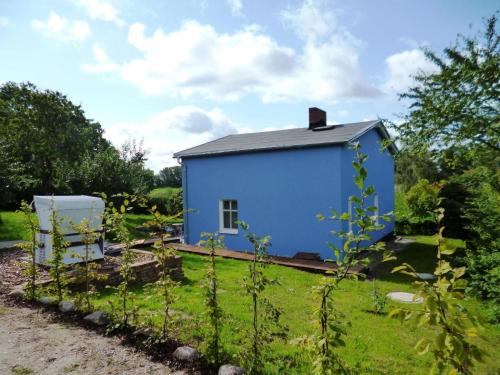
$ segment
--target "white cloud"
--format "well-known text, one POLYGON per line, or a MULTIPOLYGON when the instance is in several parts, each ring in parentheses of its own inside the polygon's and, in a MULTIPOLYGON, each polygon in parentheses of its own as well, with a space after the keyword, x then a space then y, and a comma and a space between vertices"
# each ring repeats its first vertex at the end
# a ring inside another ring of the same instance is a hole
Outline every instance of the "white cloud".
POLYGON ((118 146, 122 144, 130 137, 143 138, 145 148, 150 150, 148 166, 156 171, 176 163, 172 157, 173 153, 230 134, 238 133, 238 127, 218 108, 207 110, 193 106, 179 106, 163 112, 142 123, 116 123, 105 127, 105 136, 118 146))
POLYGON ((84 64, 83 67, 86 71, 93 73, 98 73, 113 72, 119 70, 121 67, 117 64, 109 61, 108 57, 104 49, 100 45, 96 44, 93 47, 93 52, 94 58, 96 63, 92 64, 84 64))
POLYGON ((121 19, 119 15, 119 11, 110 3, 106 1, 100 0, 74 0, 76 3, 85 9, 87 13, 92 19, 101 20, 114 23, 121 27, 126 23, 121 19))
POLYGON ((335 30, 341 28, 337 20, 337 15, 331 10, 326 9, 324 1, 318 0, 304 0, 301 6, 297 8, 290 7, 281 12, 281 19, 285 27, 292 29, 298 36, 306 40, 324 38, 332 34, 335 30))
POLYGON ((227 2, 230 8, 232 13, 235 15, 241 15, 242 13, 243 4, 242 0, 227 0, 227 2))
POLYGON ((438 67, 426 58, 424 52, 419 49, 413 49, 400 52, 389 56, 385 61, 387 66, 388 78, 383 87, 387 92, 394 93, 399 93, 403 92, 413 85, 415 84, 414 76, 419 72, 430 73, 437 71, 438 67))
POLYGON ((6 17, 0 17, 0 27, 6 27, 10 25, 10 20, 6 17))
POLYGON ((61 16, 55 12, 51 11, 47 20, 43 21, 35 19, 31 22, 34 29, 39 31, 43 34, 50 37, 54 37, 64 41, 73 41, 80 42, 85 40, 91 33, 90 27, 86 22, 78 20, 70 20, 61 16))
MULTIPOLYGON (((139 23, 132 24, 129 29, 128 42, 140 52, 141 56, 120 64, 117 73, 125 80, 130 82, 146 94, 156 95, 161 94, 184 98, 194 96, 219 100, 236 100, 248 94, 256 94, 266 102, 289 100, 333 101, 348 98, 365 98, 380 95, 380 91, 364 79, 359 63, 359 42, 339 26, 331 27, 329 20, 333 16, 319 10, 315 11, 318 16, 325 15, 324 26, 317 29, 308 26, 306 30, 296 32, 304 37, 304 45, 300 51, 281 45, 271 37, 263 33, 259 26, 253 25, 232 33, 219 33, 210 25, 203 25, 196 21, 186 21, 176 30, 167 33, 160 28, 148 36, 145 26, 139 23)), ((288 9, 284 21, 296 28, 300 23, 294 21, 292 10, 288 9)), ((101 71, 97 68, 93 69, 87 64, 87 71, 101 71)), ((305 8, 301 7, 297 10, 299 18, 305 8)))

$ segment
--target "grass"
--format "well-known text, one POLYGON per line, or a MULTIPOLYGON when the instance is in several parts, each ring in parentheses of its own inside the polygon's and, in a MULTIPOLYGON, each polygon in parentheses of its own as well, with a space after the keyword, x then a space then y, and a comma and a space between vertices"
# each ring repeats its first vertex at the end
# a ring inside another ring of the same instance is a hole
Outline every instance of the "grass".
MULTIPOLYGON (((363 281, 345 281, 335 297, 337 307, 351 323, 346 341, 346 347, 339 350, 343 358, 350 366, 358 366, 360 374, 427 374, 431 361, 430 355, 418 356, 412 347, 422 335, 434 335, 431 330, 416 327, 413 323, 402 324, 393 319, 367 312, 373 308, 372 301, 373 282, 363 281)), ((281 285, 271 285, 266 296, 283 309, 283 320, 289 325, 291 339, 313 333, 311 321, 314 317, 314 310, 318 302, 310 288, 319 281, 320 275, 308 273, 272 264, 267 270, 268 275, 280 279, 281 285)), ((248 262, 220 258, 217 263, 220 288, 220 299, 222 307, 228 315, 222 334, 225 347, 232 356, 242 350, 240 341, 245 339, 250 325, 250 299, 242 292, 242 278, 247 272, 248 262)), ((175 329, 175 336, 198 347, 202 344, 203 327, 199 321, 204 314, 202 281, 208 258, 199 255, 181 253, 186 281, 177 289, 178 299, 174 306, 179 319, 175 329)), ((405 261, 415 265, 420 272, 432 272, 435 265, 435 246, 431 237, 417 236, 416 241, 391 264, 384 264, 376 273, 377 277, 376 284, 382 294, 392 291, 412 291, 412 285, 408 278, 390 273, 392 267, 405 261)), ((268 355, 268 373, 310 374, 310 363, 304 355, 304 350, 291 344, 290 340, 285 343, 275 343, 268 355), (286 361, 294 363, 293 368, 285 368, 286 361)), ((148 296, 139 284, 133 288, 137 304, 142 314, 140 320, 149 320, 159 325, 159 298, 148 296)), ((490 326, 484 331, 490 341, 482 346, 490 349, 491 356, 476 370, 482 374, 497 374, 500 370, 500 363, 495 360, 493 348, 500 344, 500 326, 490 326)), ((108 289, 94 300, 99 308, 110 310, 107 301, 116 302, 116 296, 108 289)), ((484 314, 484 307, 476 299, 466 299, 463 304, 480 315, 484 314)))
MULTIPOLYGON (((0 214, 1 221, 0 222, 0 241, 28 239, 28 234, 24 227, 23 217, 21 213, 12 211, 1 211, 0 214)), ((140 230, 140 226, 144 223, 152 219, 152 215, 144 214, 126 214, 126 225, 134 239, 139 239, 147 237, 147 233, 140 230)), ((171 222, 179 222, 179 219, 175 220, 171 222)))
POLYGON ((157 188, 152 190, 148 195, 151 198, 167 198, 177 192, 182 189, 181 188, 171 187, 164 187, 160 188, 157 188))
MULTIPOLYGON (((141 226, 148 221, 152 220, 153 216, 149 214, 126 214, 126 225, 130 233, 134 239, 140 239, 149 237, 147 231, 141 230, 141 226)), ((178 223, 181 219, 172 219, 167 221, 169 223, 178 223)))
POLYGON ((24 227, 24 222, 22 214, 18 212, 10 211, 0 211, 0 241, 15 240, 21 239, 26 240, 28 239, 28 234, 24 227))

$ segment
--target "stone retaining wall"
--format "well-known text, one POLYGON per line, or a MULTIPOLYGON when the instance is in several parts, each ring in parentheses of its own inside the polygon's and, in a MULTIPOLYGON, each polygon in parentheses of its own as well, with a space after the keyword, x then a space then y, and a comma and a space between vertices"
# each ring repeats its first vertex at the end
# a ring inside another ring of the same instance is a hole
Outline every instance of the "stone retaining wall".
MULTIPOLYGON (((148 283, 156 281, 159 276, 159 271, 157 267, 157 262, 154 260, 147 260, 132 264, 132 270, 134 274, 134 282, 139 283, 148 283)), ((176 281, 181 281, 184 277, 182 269, 182 256, 174 256, 169 263, 170 273, 172 279, 176 281)), ((111 285, 117 285, 121 282, 121 278, 118 267, 111 271, 107 271, 108 279, 102 284, 111 285)))

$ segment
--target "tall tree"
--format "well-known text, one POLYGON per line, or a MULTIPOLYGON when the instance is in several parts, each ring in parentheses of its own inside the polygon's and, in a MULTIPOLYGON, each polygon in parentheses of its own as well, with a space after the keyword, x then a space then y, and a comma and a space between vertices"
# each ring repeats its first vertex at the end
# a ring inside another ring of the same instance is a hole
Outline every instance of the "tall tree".
POLYGON ((156 176, 156 185, 159 187, 181 187, 182 183, 182 174, 180 166, 175 166, 171 167, 166 167, 161 170, 156 176))
POLYGON ((33 194, 79 194, 100 191, 111 193, 122 191, 133 193, 144 193, 154 185, 154 173, 145 167, 146 153, 141 143, 130 140, 119 150, 103 137, 103 129, 99 123, 87 118, 81 106, 76 105, 60 92, 49 90, 41 90, 31 83, 20 83, 8 82, 0 86, 0 197, 0 206, 9 207, 17 206, 17 202, 21 199, 29 200, 33 194))
POLYGON ((50 194, 67 188, 66 172, 74 168, 80 161, 85 152, 96 152, 104 148, 109 147, 109 143, 102 137, 103 131, 99 123, 87 119, 81 107, 74 104, 64 95, 59 92, 50 90, 41 91, 34 85, 30 83, 17 84, 9 82, 0 87, 0 98, 6 105, 0 116, 0 138, 10 150, 11 154, 23 164, 26 174, 31 177, 33 187, 37 192, 50 194))
POLYGON ((486 21, 486 29, 480 38, 460 36, 456 44, 443 50, 445 55, 441 56, 430 50, 425 51, 426 57, 439 68, 437 72, 430 74, 420 73, 415 77, 417 84, 401 95, 401 99, 407 99, 411 102, 410 107, 411 111, 406 117, 404 122, 398 127, 403 143, 417 149, 436 148, 445 148, 465 145, 476 151, 481 150, 491 155, 492 151, 497 158, 500 150, 500 120, 499 111, 500 71, 499 36, 496 29, 497 19, 496 13, 486 21))

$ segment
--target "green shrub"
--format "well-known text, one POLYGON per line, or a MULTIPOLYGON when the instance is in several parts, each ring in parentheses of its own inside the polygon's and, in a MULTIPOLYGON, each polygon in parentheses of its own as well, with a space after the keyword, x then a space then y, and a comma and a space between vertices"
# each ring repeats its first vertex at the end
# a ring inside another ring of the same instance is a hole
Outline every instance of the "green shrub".
POLYGON ((147 197, 149 206, 156 206, 159 212, 165 215, 175 215, 183 211, 183 206, 182 189, 178 188, 168 188, 161 188, 155 189, 150 192, 147 197))
POLYGON ((433 212, 438 204, 438 197, 439 187, 434 184, 429 183, 428 179, 421 179, 417 184, 410 188, 406 195, 406 200, 412 215, 422 219, 426 219, 433 216, 433 212))
POLYGON ((476 190, 472 198, 467 201, 465 216, 469 221, 467 229, 471 232, 470 239, 466 242, 467 248, 465 260, 468 268, 470 279, 469 289, 482 298, 489 299, 500 303, 500 241, 498 237, 498 224, 500 221, 500 192, 488 182, 483 182, 476 190))
POLYGON ((444 182, 439 194, 440 202, 440 207, 444 208, 445 213, 442 224, 445 228, 444 233, 445 237, 466 239, 469 235, 466 229, 468 220, 464 217, 466 200, 471 196, 467 186, 469 176, 467 173, 459 176, 455 176, 444 182))

